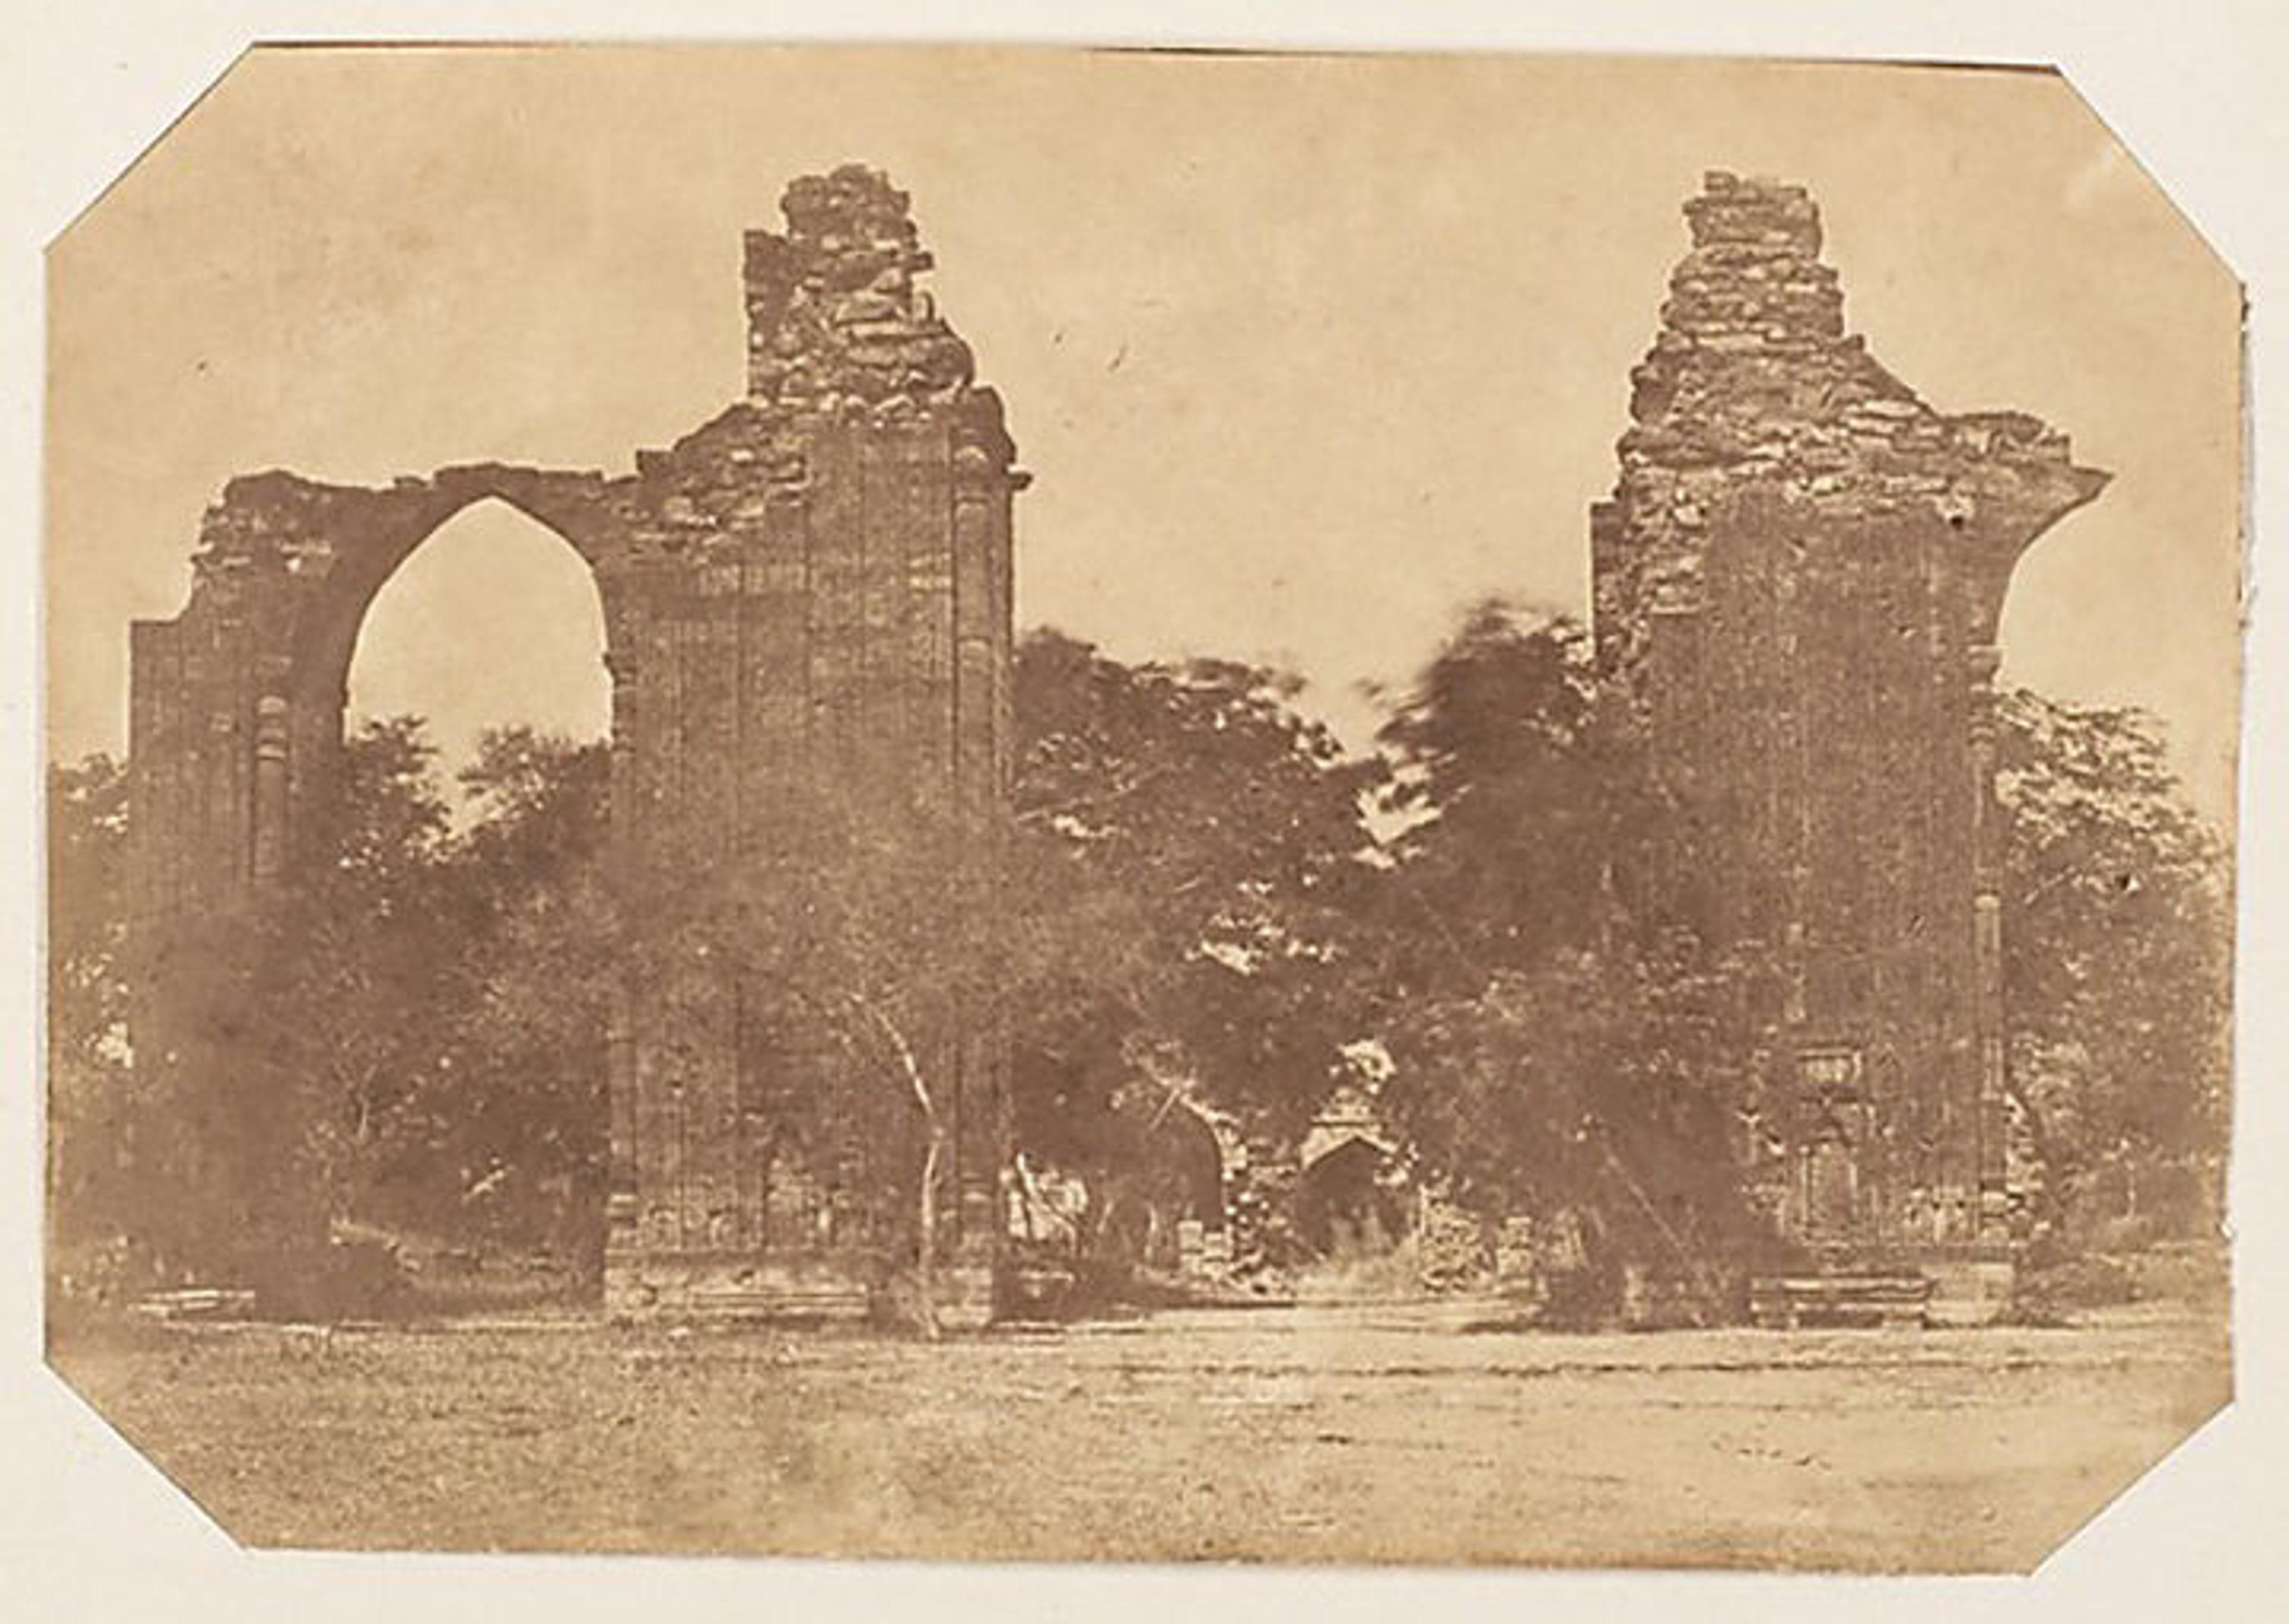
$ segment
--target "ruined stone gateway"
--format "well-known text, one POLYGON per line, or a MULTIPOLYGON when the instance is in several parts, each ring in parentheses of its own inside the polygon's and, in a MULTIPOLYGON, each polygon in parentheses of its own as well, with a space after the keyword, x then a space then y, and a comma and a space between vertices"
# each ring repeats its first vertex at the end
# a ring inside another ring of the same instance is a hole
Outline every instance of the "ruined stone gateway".
MULTIPOLYGON (((362 619, 385 579, 443 521, 474 502, 499 498, 557 532, 591 567, 603 608, 612 687, 610 859, 624 876, 655 858, 757 831, 805 786, 943 796, 957 806, 989 809, 1005 798, 1009 768, 1012 495, 1024 487, 996 394, 974 381, 972 356, 915 282, 929 267, 902 194, 874 171, 849 166, 787 188, 785 232, 746 235, 747 396, 665 452, 638 452, 633 476, 471 465, 371 489, 325 485, 276 471, 232 480, 203 520, 189 601, 179 617, 132 628, 132 926, 147 950, 134 1022, 140 1064, 185 1064, 190 1043, 163 947, 180 921, 257 911, 325 846, 339 792, 347 673, 362 619)), ((774 1162, 730 999, 701 983, 677 997, 629 998, 611 1038, 607 1305, 615 1310, 856 1310, 865 1305, 876 1238, 834 1166, 774 1162)), ((1006 1119, 1004 1061, 989 1039, 958 1039, 943 1230, 960 1309, 984 1309, 995 1244, 1006 1119)))
POLYGON ((1783 1231, 1838 1272, 1919 1274, 1934 1284, 1934 1318, 1983 1316, 2009 1281, 2014 1211, 2001 982, 2000 823, 1994 798, 1996 630, 2014 563, 2038 536, 2102 491, 2107 475, 2073 464, 2066 438, 2020 413, 1938 414, 1846 335, 1836 272, 1822 264, 1819 213, 1803 188, 1713 172, 1686 209, 1694 248, 1675 271, 1655 346, 1637 370, 1616 490, 1591 513, 1595 639, 1601 686, 1669 798, 1672 816, 1639 882, 1654 915, 1719 948, 1761 944, 1782 970, 1762 1093, 1743 1115, 1744 1156, 1783 1231))
MULTIPOLYGON (((1942 1313, 1983 1314, 2008 1279, 2014 1215, 2001 986, 2000 826, 1993 799, 1995 632, 2014 566, 2028 545, 2105 485, 2053 431, 2019 413, 1938 414, 1847 337, 1814 206, 1802 188, 1713 173, 1686 210, 1693 235, 1651 352, 1638 370, 1615 493, 1591 511, 1595 638, 1603 703, 1644 748, 1673 813, 1635 885, 1639 905, 1717 948, 1761 946, 1782 968, 1759 1097, 1743 1113, 1743 1157, 1781 1230, 1838 1272, 1915 1273, 1936 1284, 1942 1313)), ((557 532, 588 562, 603 606, 612 689, 610 859, 622 877, 751 836, 808 791, 914 797, 991 811, 1009 788, 1012 497, 1024 487, 999 401, 916 280, 929 267, 903 195, 874 171, 849 166, 787 188, 785 232, 746 235, 747 397, 625 476, 477 464, 365 490, 271 472, 233 480, 204 518, 187 607, 132 629, 130 892, 140 959, 134 1024, 139 1066, 190 1066, 195 1042, 164 953, 183 921, 257 913, 328 847, 339 799, 347 674, 363 617, 387 578, 447 519, 476 501, 501 499, 557 532)), ((776 1150, 738 999, 701 976, 680 990, 628 996, 610 1036, 607 1302, 615 1312, 860 1311, 888 1242, 854 1188, 852 1144, 794 1159, 776 1150)), ((1007 1059, 989 1033, 953 1034, 944 1238, 957 1312, 990 1304, 1008 1140, 1007 1059)))

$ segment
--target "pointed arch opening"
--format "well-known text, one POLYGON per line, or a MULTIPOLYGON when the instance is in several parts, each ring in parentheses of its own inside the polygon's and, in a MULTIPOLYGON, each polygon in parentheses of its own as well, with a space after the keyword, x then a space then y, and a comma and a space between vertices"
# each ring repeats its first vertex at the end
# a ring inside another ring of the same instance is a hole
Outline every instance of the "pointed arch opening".
POLYGON ((428 533, 379 586, 360 617, 347 673, 345 726, 348 731, 387 718, 418 716, 435 752, 436 776, 458 822, 472 814, 462 775, 475 763, 485 735, 514 727, 581 746, 605 741, 611 728, 611 697, 603 602, 590 565, 561 535, 500 498, 487 498, 463 507, 428 533))

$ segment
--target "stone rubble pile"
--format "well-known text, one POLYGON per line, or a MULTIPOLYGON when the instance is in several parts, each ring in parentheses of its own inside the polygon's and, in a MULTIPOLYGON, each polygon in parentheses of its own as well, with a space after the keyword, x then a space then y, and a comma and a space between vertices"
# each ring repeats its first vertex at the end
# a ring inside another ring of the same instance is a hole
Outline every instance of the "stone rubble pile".
POLYGON ((905 193, 892 187, 881 171, 847 164, 825 176, 803 177, 789 186, 783 201, 786 234, 749 233, 746 241, 750 316, 749 396, 761 403, 825 418, 892 422, 958 398, 972 383, 975 364, 969 346, 953 334, 915 280, 933 264, 921 246, 905 193))

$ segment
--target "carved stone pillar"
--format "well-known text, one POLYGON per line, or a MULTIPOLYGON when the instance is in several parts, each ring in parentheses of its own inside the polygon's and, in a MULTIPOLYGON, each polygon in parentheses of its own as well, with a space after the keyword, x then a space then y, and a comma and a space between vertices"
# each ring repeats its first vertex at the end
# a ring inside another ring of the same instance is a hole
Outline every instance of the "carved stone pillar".
MULTIPOLYGON (((614 999, 606 1036, 608 1111, 606 1226, 608 1253, 631 1248, 637 1243, 639 1221, 636 1164, 635 1007, 625 974, 614 999)), ((618 646, 607 651, 604 660, 612 682, 610 758, 609 872, 614 888, 625 896, 635 879, 639 819, 636 800, 634 756, 637 720, 637 664, 632 653, 618 646)))
POLYGON ((253 747, 253 796, 251 862, 253 885, 258 895, 272 894, 284 877, 291 841, 289 825, 291 798, 291 713, 289 702, 281 695, 265 692, 256 702, 253 747))
POLYGON ((1994 784, 1997 760, 1997 727, 1994 681, 1999 664, 1998 650, 1982 643, 1966 650, 1969 761, 1971 769, 1974 1013, 1977 1080, 1974 1134, 1977 1199, 1974 1238, 1982 1244, 2008 1240, 2009 1194, 2007 1187, 2006 1039, 2004 1022, 2001 898, 2004 832, 1994 784))

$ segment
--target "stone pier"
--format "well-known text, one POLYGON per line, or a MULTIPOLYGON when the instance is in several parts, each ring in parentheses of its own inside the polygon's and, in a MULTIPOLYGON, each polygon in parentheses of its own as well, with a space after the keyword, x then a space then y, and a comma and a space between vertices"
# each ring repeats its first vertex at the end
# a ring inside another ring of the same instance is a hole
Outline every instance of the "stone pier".
POLYGON ((1748 1103, 1741 1147, 1783 1231, 1833 1270, 1920 1272, 1934 1282, 1934 1315, 1982 1316, 2007 1286, 2013 1242, 2001 967, 2000 829, 1993 795, 1995 632, 2015 561, 2047 528, 2099 495, 2108 476, 2074 463, 2065 436, 2016 411, 1942 415, 1886 370, 1846 328, 1837 273, 1822 262, 1818 209, 1802 187, 1713 172, 1685 210, 1693 247, 1674 272, 1654 346, 1636 371, 1616 488, 1591 513, 1595 638, 1601 689, 1615 723, 1642 744, 1670 805, 1667 824, 1633 887, 1641 914, 1718 947, 1758 944, 1780 964, 1761 1097, 1748 1103))
MULTIPOLYGON (((339 783, 347 673, 364 612, 389 575, 448 518, 480 500, 505 501, 561 535, 591 567, 604 609, 612 687, 611 843, 623 876, 666 856, 728 849, 806 791, 937 798, 986 813, 1005 800, 1009 775, 1012 503, 1024 484, 996 394, 975 380, 971 351, 933 309, 907 197, 875 171, 848 166, 787 188, 783 232, 751 232, 745 242, 747 396, 666 450, 638 452, 632 474, 467 465, 370 490, 323 484, 277 471, 233 479, 204 517, 186 609, 132 628, 132 885, 139 965, 135 1038, 139 1067, 200 1067, 201 1087, 230 1087, 227 1057, 194 1055, 170 958, 187 922, 253 912, 327 845, 339 783)), ((791 1165, 771 1154, 730 990, 699 983, 629 999, 611 1035, 608 1302, 618 1312, 860 1311, 877 1280, 886 1238, 851 1193, 847 1164, 791 1165)), ((1006 1137, 1005 1061, 989 1033, 960 1034, 944 1211, 948 1278, 965 1283, 964 1310, 981 1308, 998 1243, 998 1188, 1006 1137)))

